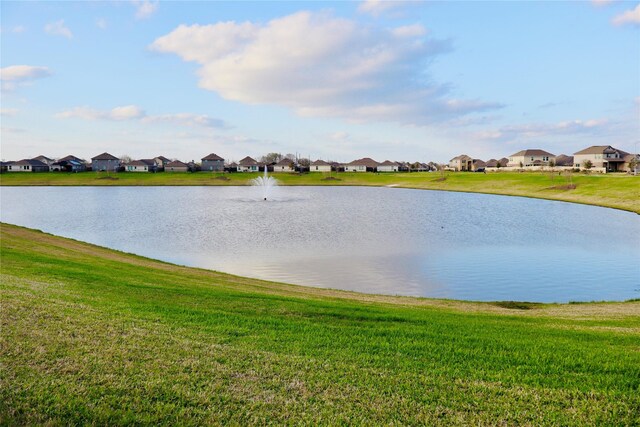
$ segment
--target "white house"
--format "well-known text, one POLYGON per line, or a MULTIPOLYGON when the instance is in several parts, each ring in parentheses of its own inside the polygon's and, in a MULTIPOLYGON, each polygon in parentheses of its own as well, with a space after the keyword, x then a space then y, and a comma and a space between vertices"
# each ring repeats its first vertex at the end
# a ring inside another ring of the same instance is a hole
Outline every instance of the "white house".
POLYGON ((574 167, 580 169, 585 169, 585 163, 590 160, 591 164, 591 169, 602 172, 615 172, 628 170, 628 162, 625 162, 625 157, 630 155, 628 153, 610 146, 592 146, 574 153, 574 167))
POLYGON ((345 172, 375 172, 378 165, 378 162, 370 158, 364 158, 355 160, 345 165, 345 172))
POLYGON ((509 160, 508 167, 537 167, 548 166, 552 161, 555 165, 556 156, 555 155, 540 149, 529 149, 525 150, 522 150, 509 156, 509 160))
POLYGON ((49 166, 39 160, 31 159, 24 159, 19 161, 10 163, 8 164, 7 169, 8 172, 45 172, 49 171, 49 166))
POLYGON ((399 168, 399 163, 393 161, 385 160, 384 162, 380 163, 377 167, 377 171, 380 172, 398 172, 399 168))
POLYGON ((238 162, 238 169, 237 167, 238 172, 256 172, 259 170, 259 166, 256 160, 248 156, 238 162))
POLYGON ((463 154, 452 158, 449 162, 448 167, 455 171, 471 171, 473 167, 473 159, 467 155, 463 154))
POLYGON ((276 163, 273 167, 273 173, 288 172, 295 172, 295 166, 293 160, 292 160, 288 158, 283 158, 283 159, 276 163))
POLYGON ((316 160, 310 164, 310 172, 331 172, 331 164, 326 162, 322 160, 316 160))
POLYGON ((125 164, 124 167, 126 172, 150 172, 156 170, 156 166, 155 162, 151 159, 143 159, 139 160, 135 160, 125 164))

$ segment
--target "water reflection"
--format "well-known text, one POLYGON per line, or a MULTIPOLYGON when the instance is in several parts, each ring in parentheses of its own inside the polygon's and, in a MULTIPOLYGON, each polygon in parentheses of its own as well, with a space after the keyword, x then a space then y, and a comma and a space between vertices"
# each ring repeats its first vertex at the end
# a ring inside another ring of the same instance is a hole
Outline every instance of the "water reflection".
POLYGON ((2 220, 85 241, 172 262, 224 271, 236 274, 292 283, 375 293, 481 300, 580 301, 640 298, 640 266, 640 217, 634 214, 608 209, 549 201, 486 195, 382 188, 319 187, 274 187, 268 202, 261 201, 261 193, 250 187, 71 187, 22 188, 0 187, 2 220))

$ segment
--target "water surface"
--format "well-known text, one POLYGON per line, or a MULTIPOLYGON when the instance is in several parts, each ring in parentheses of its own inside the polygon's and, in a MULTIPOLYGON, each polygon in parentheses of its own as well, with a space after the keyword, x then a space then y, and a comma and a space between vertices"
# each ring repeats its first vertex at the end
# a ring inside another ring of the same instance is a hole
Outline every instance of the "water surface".
POLYGON ((611 209, 552 201, 478 194, 363 187, 282 187, 265 203, 259 189, 244 187, 0 187, 0 220, 178 264, 207 268, 240 275, 297 284, 374 293, 474 300, 518 300, 552 302, 640 299, 640 215, 611 209))

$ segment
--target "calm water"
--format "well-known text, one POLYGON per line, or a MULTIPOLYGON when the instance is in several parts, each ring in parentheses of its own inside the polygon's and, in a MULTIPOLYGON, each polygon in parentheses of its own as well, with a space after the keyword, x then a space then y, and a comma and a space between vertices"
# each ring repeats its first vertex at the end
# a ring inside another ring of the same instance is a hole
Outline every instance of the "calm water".
POLYGON ((41 187, 22 188, 0 187, 0 220, 178 264, 202 267, 241 275, 298 284, 386 294, 476 300, 519 300, 553 302, 640 299, 640 215, 597 207, 514 197, 383 188, 341 187, 282 187, 265 203, 255 187, 41 187))

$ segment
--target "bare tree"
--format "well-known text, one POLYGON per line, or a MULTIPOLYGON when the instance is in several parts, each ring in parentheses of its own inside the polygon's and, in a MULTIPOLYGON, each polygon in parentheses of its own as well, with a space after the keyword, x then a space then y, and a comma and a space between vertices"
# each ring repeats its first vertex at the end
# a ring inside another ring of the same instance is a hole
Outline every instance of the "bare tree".
POLYGON ((260 162, 267 164, 277 163, 278 162, 283 159, 283 158, 282 154, 273 152, 265 155, 260 158, 260 162))
POLYGON ((122 155, 120 155, 119 158, 121 161, 121 163, 129 163, 132 161, 132 157, 130 155, 124 154, 122 155))

